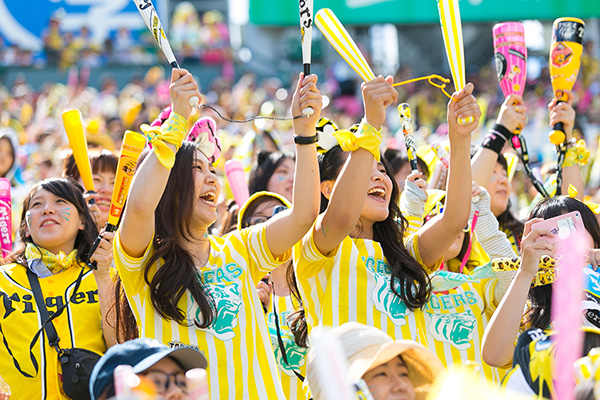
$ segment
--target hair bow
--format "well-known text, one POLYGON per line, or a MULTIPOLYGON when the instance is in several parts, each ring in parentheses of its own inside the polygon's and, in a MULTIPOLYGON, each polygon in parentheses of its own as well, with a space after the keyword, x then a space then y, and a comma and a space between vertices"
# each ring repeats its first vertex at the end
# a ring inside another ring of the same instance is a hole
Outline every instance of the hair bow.
POLYGON ((217 128, 216 123, 211 117, 202 117, 192 127, 188 134, 186 140, 195 144, 196 148, 206 156, 210 163, 214 163, 219 158, 222 149, 221 140, 216 135, 217 128))

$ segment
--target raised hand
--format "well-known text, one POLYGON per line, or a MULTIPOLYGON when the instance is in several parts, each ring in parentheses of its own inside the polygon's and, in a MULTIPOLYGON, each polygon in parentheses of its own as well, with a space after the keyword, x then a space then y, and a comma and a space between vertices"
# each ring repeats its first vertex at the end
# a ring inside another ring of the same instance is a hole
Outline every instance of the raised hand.
POLYGON ((392 85, 393 81, 393 77, 389 76, 384 79, 382 76, 378 76, 378 77, 368 82, 364 82, 361 87, 362 91, 363 101, 365 108, 365 116, 368 123, 376 129, 380 129, 384 123, 386 118, 386 107, 398 101, 398 94, 392 85))
POLYGON ((313 108, 313 113, 303 118, 298 118, 294 120, 294 131, 297 136, 314 136, 316 132, 315 126, 320 116, 322 105, 322 97, 317 87, 317 83, 318 77, 313 74, 306 76, 300 72, 298 83, 292 101, 292 115, 298 115, 302 114, 304 109, 313 108))
POLYGON ((558 122, 562 122, 567 141, 572 137, 572 130, 573 130, 576 113, 572 107, 573 95, 571 91, 564 91, 567 96, 567 100, 558 102, 555 98, 548 104, 549 114, 549 126, 552 127, 558 122))
POLYGON ((496 123, 501 125, 508 129, 509 131, 514 133, 517 129, 522 129, 526 124, 527 120, 527 116, 526 114, 527 108, 524 104, 522 97, 516 94, 512 94, 507 96, 501 107, 496 123))
POLYGON ((543 219, 538 218, 534 218, 525 223, 523 239, 521 243, 521 251, 522 257, 520 270, 528 274, 533 278, 538 271, 540 258, 545 255, 553 257, 554 255, 554 244, 545 238, 553 238, 554 234, 549 229, 541 228, 532 229, 533 224, 543 221, 543 219))
POLYGON ((472 132, 478 125, 481 113, 475 97, 472 95, 474 88, 473 83, 468 83, 465 88, 457 92, 453 93, 452 97, 448 103, 447 110, 447 118, 449 130, 449 135, 451 140, 457 137, 468 137, 469 139, 472 132), (468 123, 470 116, 473 122, 468 123))
POLYGON ((197 97, 201 102, 202 97, 198 89, 198 86, 191 73, 184 69, 173 69, 172 72, 171 83, 169 88, 170 94, 172 111, 180 115, 188 120, 194 107, 190 101, 193 97, 197 97))

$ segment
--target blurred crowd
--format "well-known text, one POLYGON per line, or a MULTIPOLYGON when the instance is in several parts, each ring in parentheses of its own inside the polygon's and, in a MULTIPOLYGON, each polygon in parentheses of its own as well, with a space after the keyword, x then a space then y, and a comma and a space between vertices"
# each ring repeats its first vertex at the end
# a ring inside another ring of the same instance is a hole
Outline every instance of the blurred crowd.
MULTIPOLYGON (((161 61, 162 54, 160 54, 153 37, 146 28, 133 31, 126 28, 119 29, 103 40, 94 38, 89 27, 83 26, 76 32, 63 29, 61 12, 55 12, 51 17, 48 25, 42 32, 43 49, 35 51, 12 44, 8 44, 0 36, 0 66, 57 66, 64 69, 74 66, 90 68, 115 65, 152 65, 161 61)), ((199 63, 211 65, 224 65, 224 73, 232 76, 231 54, 228 27, 221 12, 217 10, 206 11, 201 16, 190 2, 181 2, 175 7, 170 24, 173 28, 168 31, 169 39, 178 60, 187 64, 199 63)))

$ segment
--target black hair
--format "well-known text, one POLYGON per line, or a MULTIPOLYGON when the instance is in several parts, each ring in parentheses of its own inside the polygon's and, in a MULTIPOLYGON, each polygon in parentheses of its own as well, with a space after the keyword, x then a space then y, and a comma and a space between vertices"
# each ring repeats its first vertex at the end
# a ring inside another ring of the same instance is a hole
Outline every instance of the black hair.
POLYGON ((250 195, 260 191, 267 191, 268 182, 271 177, 280 164, 286 159, 295 160, 295 155, 291 153, 261 151, 257 155, 256 160, 252 168, 249 179, 249 191, 250 195))
MULTIPOLYGON (((408 225, 407 221, 402 215, 398 206, 399 190, 392 174, 392 170, 388 162, 383 157, 381 161, 392 184, 392 191, 390 200, 388 217, 383 221, 373 223, 373 240, 379 242, 386 258, 391 272, 390 288, 406 305, 412 311, 425 305, 429 298, 431 291, 430 279, 428 275, 420 264, 412 257, 403 244, 404 233, 408 225)), ((335 180, 339 174, 347 159, 347 154, 337 145, 324 154, 319 154, 319 161, 320 181, 335 180)), ((328 205, 328 199, 321 192, 321 212, 325 211, 328 205)))
MULTIPOLYGON (((582 202, 576 199, 565 196, 555 196, 555 197, 543 199, 534 208, 529 215, 529 219, 536 218, 548 219, 574 211, 579 211, 586 230, 593 239, 595 249, 600 247, 600 228, 593 212, 582 202)), ((528 298, 531 303, 530 307, 526 312, 523 318, 523 322, 530 328, 534 328, 547 329, 551 322, 551 314, 552 284, 530 288, 528 298)))
POLYGON ((80 263, 85 261, 92 244, 98 234, 97 228, 93 218, 83 197, 83 189, 77 182, 64 178, 51 178, 42 181, 33 186, 24 201, 21 214, 21 221, 19 227, 19 236, 23 244, 22 248, 16 251, 9 256, 8 261, 17 263, 26 266, 25 249, 27 244, 31 243, 37 246, 34 242, 31 235, 27 235, 28 229, 27 230, 26 214, 31 206, 31 200, 39 190, 43 189, 61 198, 74 205, 78 212, 79 216, 83 221, 84 225, 84 229, 78 231, 73 248, 78 250, 77 255, 77 261, 80 263))
MULTIPOLYGON (((390 165, 394 176, 398 173, 403 166, 409 162, 408 157, 400 151, 396 149, 389 148, 384 151, 383 157, 390 165)), ((417 156, 417 163, 419 171, 423 173, 423 179, 426 180, 429 178, 430 174, 429 168, 423 159, 417 156)))
MULTIPOLYGON (((497 219, 501 229, 510 231, 516 239, 516 243, 520 243, 522 239, 524 224, 513 215, 510 209, 511 208, 510 199, 506 208, 501 214, 497 216, 497 219)), ((504 170, 504 171, 508 172, 508 166, 506 158, 501 154, 499 154, 497 160, 497 164, 500 164, 504 170)))
MULTIPOLYGON (((164 191, 155 211, 155 234, 153 240, 154 253, 144 265, 144 279, 150 290, 150 298, 154 309, 164 320, 173 320, 182 325, 189 325, 186 310, 181 310, 178 306, 178 302, 188 291, 198 305, 201 317, 194 320, 194 325, 199 328, 208 328, 214 320, 217 312, 214 300, 202 282, 198 279, 195 264, 192 257, 181 245, 182 241, 193 239, 190 223, 196 199, 194 180, 192 172, 196 158, 196 147, 192 143, 184 141, 175 158, 175 162, 170 174, 164 191), (161 266, 151 277, 152 266, 162 260, 161 266)), ((132 314, 122 292, 117 286, 115 292, 116 301, 117 327, 119 327, 119 317, 132 314)), ((136 333, 135 321, 129 317, 122 322, 127 326, 117 330, 118 334, 125 332, 131 335, 136 333)), ((138 168, 149 153, 148 149, 142 153, 138 162, 138 168)), ((125 335, 125 340, 133 337, 125 335)))

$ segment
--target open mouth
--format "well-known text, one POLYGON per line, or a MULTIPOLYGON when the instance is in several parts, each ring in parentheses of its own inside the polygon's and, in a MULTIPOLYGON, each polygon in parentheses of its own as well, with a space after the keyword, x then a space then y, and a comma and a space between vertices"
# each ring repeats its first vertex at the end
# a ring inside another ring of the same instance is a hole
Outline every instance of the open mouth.
POLYGON ((41 225, 41 227, 56 225, 57 225, 57 222, 56 222, 52 220, 46 220, 48 221, 44 221, 41 225))
POLYGON ((216 192, 212 190, 200 196, 200 199, 205 203, 212 206, 216 206, 216 192))
POLYGON ((97 199, 96 201, 96 205, 101 208, 110 208, 111 203, 110 200, 106 199, 97 199))
POLYGON ((386 192, 383 188, 379 187, 377 187, 370 189, 368 192, 368 196, 370 196, 378 200, 382 200, 385 201, 386 192))

